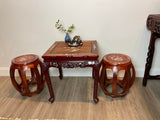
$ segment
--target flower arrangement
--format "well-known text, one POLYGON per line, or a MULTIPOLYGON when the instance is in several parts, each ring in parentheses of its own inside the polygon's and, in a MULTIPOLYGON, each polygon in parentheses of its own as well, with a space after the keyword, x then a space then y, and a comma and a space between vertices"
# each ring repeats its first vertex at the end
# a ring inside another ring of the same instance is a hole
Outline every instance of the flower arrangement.
POLYGON ((74 28, 74 27, 73 23, 72 25, 67 28, 69 29, 65 29, 62 24, 61 25, 59 18, 55 25, 56 28, 60 31, 67 33, 71 33, 74 28))
POLYGON ((66 33, 65 40, 65 41, 68 45, 68 46, 72 47, 81 46, 83 45, 82 39, 81 41, 80 36, 76 36, 71 40, 68 34, 69 33, 71 33, 74 28, 74 25, 73 24, 68 27, 68 29, 65 29, 62 24, 61 25, 59 18, 58 20, 55 25, 55 26, 59 31, 64 32, 66 33))
POLYGON ((69 42, 71 40, 68 34, 69 33, 71 33, 74 28, 74 27, 73 23, 72 25, 67 28, 69 29, 65 29, 62 24, 61 25, 59 18, 58 20, 55 25, 55 26, 58 30, 66 33, 65 40, 65 42, 69 42))

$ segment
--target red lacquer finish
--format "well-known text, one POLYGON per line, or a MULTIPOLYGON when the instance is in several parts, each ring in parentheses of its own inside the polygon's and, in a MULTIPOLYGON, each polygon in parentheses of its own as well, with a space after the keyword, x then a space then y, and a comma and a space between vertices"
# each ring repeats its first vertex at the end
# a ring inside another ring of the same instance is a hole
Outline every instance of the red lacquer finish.
POLYGON ((85 67, 92 67, 93 69, 92 76, 93 74, 94 82, 94 93, 93 98, 95 103, 99 102, 98 101, 97 93, 98 85, 99 70, 99 66, 97 46, 97 42, 95 41, 83 41, 83 45, 82 46, 74 47, 70 47, 63 41, 56 41, 44 54, 42 57, 44 60, 43 67, 44 65, 44 73, 47 83, 50 95, 50 99, 49 100, 51 103, 54 102, 54 94, 52 86, 50 79, 49 72, 49 68, 51 67, 55 67, 59 69, 59 76, 61 80, 63 78, 62 67, 66 68, 85 67))
POLYGON ((40 93, 44 86, 44 83, 42 71, 42 63, 39 59, 37 55, 29 54, 28 55, 24 55, 17 57, 13 59, 10 67, 10 74, 11 80, 15 88, 20 92, 22 96, 29 96, 29 97, 35 94, 36 94, 40 93), (17 81, 15 77, 15 70, 18 70, 20 78, 21 78, 21 82, 19 84, 17 81), (31 75, 31 79, 27 79, 26 74, 26 70, 29 69, 30 69, 31 75), (37 85, 37 89, 35 91, 31 91, 29 88, 30 85, 35 85, 35 84, 37 85), (37 67, 37 66, 40 65, 41 73, 40 75, 38 68, 37 67))
POLYGON ((116 97, 120 97, 124 96, 128 92, 130 87, 131 87, 135 79, 135 70, 133 65, 132 65, 130 57, 126 55, 120 54, 109 54, 104 56, 101 63, 102 67, 101 73, 100 82, 101 87, 105 94, 110 96, 114 98, 116 97), (119 80, 118 77, 118 72, 122 70, 126 71, 125 72, 125 74, 122 80, 119 80), (106 70, 109 69, 113 71, 113 76, 112 78, 108 78, 108 75, 106 74, 106 70), (107 89, 111 84, 112 88, 112 92, 107 89), (122 91, 119 92, 117 86, 121 87, 122 91))

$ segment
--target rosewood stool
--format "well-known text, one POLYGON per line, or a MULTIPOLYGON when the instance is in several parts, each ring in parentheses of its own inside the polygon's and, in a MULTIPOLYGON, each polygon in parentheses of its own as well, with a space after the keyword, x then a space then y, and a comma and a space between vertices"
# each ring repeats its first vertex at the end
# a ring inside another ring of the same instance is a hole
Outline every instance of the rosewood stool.
POLYGON ((10 77, 13 84, 16 89, 20 92, 22 96, 27 96, 31 97, 33 95, 40 93, 44 86, 44 83, 42 71, 42 63, 39 59, 37 55, 29 54, 28 55, 24 55, 17 57, 13 59, 10 67, 10 77), (18 70, 19 75, 21 79, 21 80, 18 84, 18 82, 15 78, 15 70, 18 70), (30 79, 27 79, 26 74, 26 70, 29 69, 30 69, 31 77, 30 79), (37 85, 36 88, 36 90, 32 91, 31 91, 30 87, 33 87, 33 85, 37 85), (37 66, 39 65, 40 67, 40 72, 39 71, 37 66), (41 72, 41 75, 40 73, 41 72))
POLYGON ((113 98, 117 97, 121 97, 125 95, 129 90, 130 86, 131 87, 135 80, 135 70, 133 65, 129 56, 121 54, 109 54, 104 56, 101 62, 101 67, 102 65, 100 80, 100 85, 105 94, 111 96, 113 98), (120 71, 123 70, 125 71, 124 76, 122 80, 118 79, 118 72, 120 71), (108 77, 106 70, 108 70, 109 69, 113 71, 113 77, 111 79, 109 78, 108 77), (112 90, 109 91, 109 86, 112 86, 112 90), (118 85, 121 89, 121 91, 118 91, 118 85))

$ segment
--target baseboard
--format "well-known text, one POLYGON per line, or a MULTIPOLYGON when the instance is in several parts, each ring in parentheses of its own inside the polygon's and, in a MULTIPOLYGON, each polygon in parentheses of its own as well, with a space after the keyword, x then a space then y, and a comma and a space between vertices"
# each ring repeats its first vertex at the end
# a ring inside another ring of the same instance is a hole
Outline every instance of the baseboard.
MULTIPOLYGON (((63 68, 63 75, 66 76, 92 76, 92 69, 90 68, 72 68, 74 69, 63 68)), ((9 67, 0 67, 0 76, 9 76, 9 67)), ((59 72, 57 68, 50 68, 50 75, 53 76, 59 76, 59 72)), ((144 69, 136 69, 136 77, 143 77, 144 75, 144 69)), ((151 73, 152 75, 156 75, 160 74, 160 69, 153 69, 152 71, 151 69, 151 73)))
MULTIPOLYGON (((92 76, 92 69, 90 68, 75 68, 71 69, 63 68, 63 75, 66 76, 92 76)), ((9 76, 9 67, 0 67, 0 76, 9 76)), ((59 72, 57 68, 50 68, 50 76, 59 76, 59 72)), ((18 75, 16 70, 15 76, 17 76, 18 75)), ((27 71, 26 73, 28 73, 27 71)), ((29 73, 28 75, 30 75, 29 73)))
POLYGON ((0 76, 9 76, 9 67, 0 67, 0 76))

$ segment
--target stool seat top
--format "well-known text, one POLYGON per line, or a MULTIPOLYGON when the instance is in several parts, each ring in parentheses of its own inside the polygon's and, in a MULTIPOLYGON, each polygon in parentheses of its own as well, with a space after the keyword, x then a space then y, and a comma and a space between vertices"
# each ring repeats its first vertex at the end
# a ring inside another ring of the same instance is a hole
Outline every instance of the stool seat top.
POLYGON ((106 62, 111 65, 127 65, 131 63, 131 60, 129 56, 122 54, 114 53, 112 54, 108 54, 103 57, 103 61, 106 62))
POLYGON ((12 63, 16 64, 20 64, 25 65, 29 64, 37 60, 38 58, 38 56, 33 54, 29 54, 25 55, 19 56, 13 59, 12 62, 12 63))

